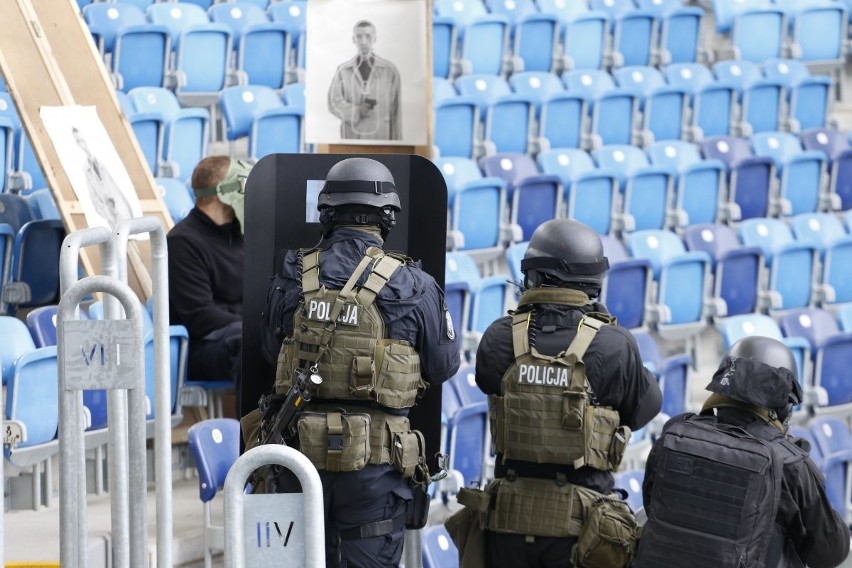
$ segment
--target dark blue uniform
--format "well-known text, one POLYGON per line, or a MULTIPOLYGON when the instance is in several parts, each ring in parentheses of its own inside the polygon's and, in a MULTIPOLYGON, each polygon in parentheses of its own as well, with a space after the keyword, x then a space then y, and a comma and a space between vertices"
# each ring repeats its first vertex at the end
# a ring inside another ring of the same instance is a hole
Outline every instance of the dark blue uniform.
MULTIPOLYGON (((406 505, 413 498, 409 484, 392 465, 367 465, 361 471, 340 473, 320 471, 324 489, 325 507, 327 567, 385 567, 398 565, 402 551, 406 505), (375 537, 364 537, 360 527, 383 521, 382 526, 391 532, 375 537)), ((376 304, 383 317, 388 338, 406 340, 417 349, 420 359, 422 376, 430 385, 437 386, 455 374, 460 364, 459 350, 441 290, 433 278, 422 270, 419 262, 411 262, 399 267, 377 296, 376 304)), ((320 283, 330 289, 342 289, 369 247, 381 247, 383 243, 377 234, 351 227, 339 227, 320 243, 320 283)), ((291 335, 295 310, 302 300, 301 270, 297 253, 289 250, 284 258, 280 277, 276 282, 284 296, 284 306, 279 319, 282 327, 274 341, 280 346, 281 337, 291 335)), ((357 285, 363 284, 367 275, 366 271, 357 285)), ((405 411, 383 409, 396 414, 405 411)), ((354 401, 345 401, 346 406, 352 406, 354 401)))

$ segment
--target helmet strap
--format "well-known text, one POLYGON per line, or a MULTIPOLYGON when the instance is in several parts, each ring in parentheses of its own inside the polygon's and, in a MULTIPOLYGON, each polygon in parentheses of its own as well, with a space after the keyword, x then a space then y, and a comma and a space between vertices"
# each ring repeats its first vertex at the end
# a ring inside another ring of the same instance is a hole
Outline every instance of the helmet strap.
POLYGON ((386 239, 389 232, 396 224, 395 215, 392 208, 377 209, 373 208, 341 208, 325 207, 320 213, 320 219, 323 229, 323 236, 327 237, 336 226, 349 225, 358 226, 371 225, 379 227, 382 239, 386 239))

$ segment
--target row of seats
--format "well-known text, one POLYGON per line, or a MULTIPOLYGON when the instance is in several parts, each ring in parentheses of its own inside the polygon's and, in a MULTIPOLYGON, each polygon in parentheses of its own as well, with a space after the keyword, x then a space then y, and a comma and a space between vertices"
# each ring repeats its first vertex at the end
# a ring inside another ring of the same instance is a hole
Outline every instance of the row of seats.
POLYGON ((138 6, 126 3, 93 3, 83 7, 83 16, 114 78, 117 88, 126 91, 142 86, 171 87, 183 103, 198 106, 212 104, 222 89, 230 84, 258 84, 280 89, 300 76, 304 67, 304 38, 306 15, 306 0, 289 0, 284 2, 272 4, 265 10, 252 3, 216 4, 205 10, 196 4, 184 2, 166 2, 150 3, 143 12, 138 6))
POLYGON ((550 72, 524 72, 513 74, 508 81, 498 76, 479 74, 458 77, 453 82, 435 77, 433 100, 436 110, 435 145, 441 156, 475 157, 494 152, 534 153, 547 148, 576 148, 591 149, 608 144, 630 144, 649 145, 655 141, 672 140, 698 141, 712 136, 749 135, 771 131, 798 131, 826 126, 831 109, 832 79, 822 76, 812 76, 804 65, 794 60, 770 60, 759 66, 748 62, 728 61, 718 62, 711 68, 698 64, 672 64, 661 71, 651 67, 627 67, 608 72, 597 70, 580 70, 563 73, 561 78, 550 72))
POLYGON ((618 2, 562 0, 439 0, 434 3, 436 16, 433 21, 433 71, 436 76, 447 78, 469 73, 502 74, 525 70, 560 72, 564 70, 695 62, 702 58, 701 33, 704 12, 699 8, 683 6, 680 0, 638 0, 639 8, 631 0, 618 2))

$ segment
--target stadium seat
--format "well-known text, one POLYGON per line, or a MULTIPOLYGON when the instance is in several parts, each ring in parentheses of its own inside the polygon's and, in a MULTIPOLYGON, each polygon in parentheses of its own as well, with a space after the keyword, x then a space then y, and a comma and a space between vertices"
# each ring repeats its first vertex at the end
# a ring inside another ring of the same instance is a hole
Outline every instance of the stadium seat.
POLYGON ((0 344, 0 365, 2 365, 2 385, 7 385, 14 372, 14 363, 20 356, 36 349, 36 345, 26 324, 18 318, 12 316, 2 315, 0 319, 0 333, 5 339, 0 344))
POLYGON ((458 568, 459 562, 458 551, 443 525, 440 524, 427 527, 421 532, 422 550, 423 557, 422 562, 423 568, 458 568))
POLYGON ((540 110, 542 103, 550 97, 564 92, 563 86, 559 78, 555 74, 545 71, 523 71, 512 75, 509 80, 509 84, 514 92, 528 97, 535 103, 536 108, 540 110))
POLYGON ((468 331, 477 341, 486 328, 496 319, 505 315, 506 300, 508 285, 503 275, 482 276, 473 258, 464 252, 447 253, 446 281, 467 281, 471 294, 469 325, 468 331))
POLYGON ((666 357, 662 356, 656 341, 650 333, 642 331, 633 331, 643 362, 653 372, 657 379, 663 395, 661 412, 670 417, 681 414, 689 410, 690 387, 689 382, 689 368, 693 361, 687 353, 676 354, 666 357))
POLYGON ((754 133, 780 130, 783 122, 782 109, 784 89, 781 82, 772 78, 764 77, 758 64, 751 61, 728 60, 716 62, 713 66, 714 73, 719 80, 736 88, 741 107, 739 121, 737 125, 738 130, 745 136, 750 136, 754 133))
POLYGON ((724 311, 716 317, 726 317, 759 312, 767 301, 762 286, 764 269, 761 248, 741 246, 735 231, 725 224, 703 223, 684 228, 683 238, 688 250, 698 250, 706 252, 711 259, 714 276, 713 299, 724 301, 724 311))
POLYGON ((583 150, 565 148, 538 153, 537 160, 542 173, 559 176, 563 189, 563 200, 565 204, 565 217, 583 222, 601 234, 608 234, 623 226, 623 220, 618 209, 619 200, 617 176, 613 173, 597 169, 591 157, 583 150))
POLYGON ((726 81, 715 81, 712 73, 706 66, 699 64, 673 64, 666 67, 665 76, 670 86, 684 88, 689 95, 690 117, 685 133, 688 139, 699 141, 707 137, 733 135, 736 106, 736 91, 734 85, 726 81))
POLYGON ((591 145, 591 139, 588 131, 589 101, 586 96, 562 91, 552 95, 543 101, 539 123, 539 144, 546 149, 582 148, 587 150, 591 145))
POLYGON ((286 105, 295 108, 305 109, 305 83, 292 83, 287 85, 286 85, 282 91, 282 99, 286 105))
POLYGON ((134 112, 125 116, 132 127, 133 132, 142 152, 150 172, 154 175, 158 174, 163 151, 163 135, 164 125, 161 116, 155 113, 140 113, 134 112))
POLYGON ((508 82, 500 76, 484 74, 472 74, 459 77, 455 80, 454 85, 460 96, 474 100, 480 109, 481 119, 484 122, 489 107, 502 97, 508 96, 512 94, 512 90, 508 82))
POLYGON ((788 108, 786 120, 787 129, 793 132, 798 132, 804 130, 825 127, 831 110, 832 94, 832 81, 829 77, 821 76, 811 76, 805 64, 800 61, 788 59, 774 59, 763 62, 764 75, 783 84, 786 92, 786 99, 788 108))
POLYGON ((165 203, 170 215, 175 223, 183 219, 195 205, 194 195, 187 185, 179 180, 172 178, 156 178, 157 189, 165 203))
POLYGON ((771 158, 754 156, 747 140, 733 137, 719 136, 703 140, 700 144, 704 159, 718 159, 727 165, 727 205, 731 219, 745 219, 760 218, 780 212, 781 205, 775 195, 773 190, 775 163, 771 158))
POLYGON ((433 52, 432 56, 433 72, 433 77, 450 78, 455 74, 457 42, 458 38, 456 22, 452 18, 435 16, 432 21, 432 44, 433 52))
POLYGON ((11 167, 6 167, 1 174, 3 178, 1 183, 6 191, 13 190, 28 190, 46 187, 43 173, 36 159, 29 139, 22 125, 11 96, 8 92, 0 92, 0 143, 5 144, 6 148, 2 154, 7 160, 11 157, 13 161, 11 167), (12 133, 11 145, 8 137, 10 128, 12 133))
POLYGON ((801 213, 814 212, 833 208, 831 196, 823 191, 826 166, 825 155, 821 152, 803 150, 798 138, 789 133, 771 132, 757 133, 751 138, 755 155, 770 157, 775 161, 776 169, 779 179, 778 197, 781 202, 781 213, 787 215, 797 215, 801 213))
POLYGON ((745 337, 754 336, 765 336, 782 342, 790 349, 796 359, 798 375, 801 382, 805 385, 806 370, 810 368, 810 343, 802 337, 785 337, 782 332, 776 320, 766 314, 748 314, 729 317, 719 321, 718 327, 722 337, 722 351, 728 351, 734 343, 745 337))
POLYGON ((808 426, 821 456, 820 467, 825 479, 825 488, 828 499, 832 506, 847 524, 852 520, 852 497, 850 491, 852 472, 852 442, 847 425, 842 417, 836 416, 821 416, 810 419, 808 426))
POLYGON ((771 299, 771 310, 785 311, 790 309, 808 307, 812 305, 814 293, 813 284, 818 251, 811 245, 796 241, 789 226, 779 219, 757 218, 743 221, 739 227, 739 234, 742 241, 746 246, 756 246, 761 248, 765 263, 769 270, 768 292, 771 299))
POLYGON ((435 163, 441 171, 447 184, 450 215, 449 233, 456 235, 454 249, 467 251, 476 250, 502 251, 504 235, 503 220, 508 218, 507 211, 508 206, 505 183, 501 178, 491 177, 484 177, 475 162, 468 158, 454 157, 435 158, 435 163))
POLYGON ((659 308, 656 314, 656 328, 661 335, 670 332, 680 338, 700 333, 706 326, 706 317, 708 313, 710 293, 707 286, 711 260, 707 253, 696 251, 688 252, 680 238, 673 232, 662 230, 644 230, 631 233, 626 237, 627 246, 632 256, 648 259, 653 267, 654 278, 657 283, 656 304, 666 308, 659 308))
POLYGON ((652 302, 650 298, 653 276, 653 270, 651 264, 647 259, 630 257, 622 242, 613 236, 603 235, 601 239, 604 246, 604 251, 611 265, 604 278, 600 300, 606 306, 610 313, 617 317, 620 326, 633 330, 644 329, 646 325, 646 306, 652 302))
POLYGON ((569 0, 537 0, 536 4, 541 12, 556 15, 564 22, 569 22, 574 20, 579 17, 589 13, 590 9, 587 2, 573 2, 569 0))
POLYGON ((569 93, 573 93, 585 96, 591 99, 596 98, 603 94, 616 88, 616 85, 611 75, 605 71, 594 69, 582 69, 578 70, 573 70, 562 74, 561 78, 566 89, 569 93))
POLYGON ((848 304, 842 306, 837 309, 836 314, 837 319, 840 327, 844 332, 852 332, 852 304, 848 304))
POLYGON ((848 135, 837 130, 817 128, 801 132, 801 141, 806 150, 820 150, 825 154, 828 161, 830 174, 829 194, 837 195, 840 201, 840 209, 844 211, 852 209, 852 148, 850 148, 848 135))
POLYGON ((560 216, 563 196, 560 178, 553 175, 541 174, 531 156, 517 153, 500 153, 481 159, 480 166, 485 175, 501 178, 507 183, 507 197, 510 204, 509 223, 519 225, 522 233, 520 240, 528 240, 536 228, 545 221, 560 216))
POLYGON ((646 151, 653 166, 670 168, 675 184, 675 208, 684 212, 686 224, 691 225, 705 223, 712 223, 730 218, 730 211, 724 204, 726 197, 725 179, 726 171, 724 163, 715 159, 702 160, 698 147, 687 142, 677 141, 665 141, 652 144, 646 151))
POLYGON ((248 154, 250 159, 257 160, 267 154, 280 152, 297 153, 302 149, 301 120, 302 110, 294 108, 285 108, 280 98, 271 88, 259 85, 230 86, 222 90, 219 101, 226 127, 226 137, 232 144, 239 138, 248 137, 248 154))
POLYGON ((785 46, 786 30, 786 18, 783 11, 775 8, 766 7, 741 13, 734 18, 731 34, 731 43, 733 47, 735 58, 758 63, 767 59, 781 57, 785 46))
POLYGON ((440 156, 453 156, 469 158, 473 158, 481 153, 481 143, 479 139, 480 123, 480 111, 475 100, 468 97, 459 97, 452 99, 448 99, 435 105, 435 124, 434 143, 440 156))
POLYGON ((758 9, 771 8, 773 5, 772 0, 712 0, 712 6, 717 33, 725 33, 730 31, 735 17, 745 11, 758 9))
POLYGON ((705 50, 702 45, 702 30, 704 18, 704 10, 694 6, 683 6, 679 0, 660 2, 656 0, 639 0, 638 5, 643 9, 653 11, 660 22, 657 60, 662 66, 674 63, 691 63, 699 61, 704 55, 705 50))
MULTIPOLYGON (((795 10, 791 15, 791 22, 788 48, 793 58, 810 63, 818 63, 840 68, 844 65, 846 56, 845 45, 848 23, 846 8, 839 2, 822 2, 809 5, 800 1, 795 3, 795 10)), ((777 3, 783 2, 790 7, 790 0, 776 0, 777 3)))
POLYGON ((612 39, 613 63, 615 67, 630 66, 646 66, 655 64, 657 46, 657 19, 654 13, 642 10, 635 9, 625 11, 614 17, 614 29, 612 39))
POLYGON ((59 219, 35 219, 24 224, 15 236, 11 259, 11 268, 8 282, 4 284, 3 293, 4 299, 8 302, 7 313, 15 314, 18 309, 35 307, 58 303, 59 299, 59 260, 60 252, 65 235, 65 227, 59 219))
POLYGON ((533 139, 533 126, 535 122, 535 101, 530 97, 519 94, 514 94, 500 97, 491 104, 487 109, 484 127, 483 143, 486 147, 486 153, 518 153, 522 154, 531 153, 533 139))
POLYGON ((688 106, 687 92, 681 87, 667 85, 664 76, 654 68, 638 66, 636 67, 625 67, 615 71, 614 75, 620 88, 632 92, 639 100, 643 118, 641 132, 643 145, 648 145, 655 141, 677 140, 681 139, 687 122, 688 106))
POLYGON ((613 19, 624 14, 634 11, 636 7, 633 0, 589 0, 588 2, 590 10, 598 10, 606 13, 609 17, 613 19))
POLYGON ((232 65, 233 70, 245 84, 266 86, 280 92, 288 81, 288 71, 291 58, 290 48, 292 43, 287 29, 283 24, 270 21, 264 9, 256 5, 244 1, 232 3, 213 5, 208 12, 211 21, 229 26, 233 35, 234 61, 232 65))
POLYGON ((451 18, 458 22, 462 28, 477 19, 487 15, 488 11, 485 4, 482 0, 436 0, 434 4, 435 10, 437 15, 442 17, 451 18))
MULTIPOLYGON (((607 47, 609 39, 609 21, 607 13, 596 11, 578 15, 572 19, 568 19, 564 29, 562 43, 564 50, 562 66, 567 70, 592 70, 601 69, 606 65, 607 47)), ((568 0, 565 4, 574 10, 583 3, 568 0)))
POLYGON ((307 0, 289 0, 285 2, 271 2, 267 8, 267 12, 272 22, 283 25, 289 35, 291 43, 290 50, 291 55, 288 67, 288 75, 291 80, 303 82, 304 78, 306 43, 306 26, 307 0))
POLYGON ((212 555, 214 550, 222 550, 224 546, 224 526, 212 524, 212 501, 218 492, 222 490, 229 470, 240 454, 240 426, 238 420, 227 418, 205 420, 192 425, 187 432, 188 444, 196 466, 199 480, 200 498, 203 504, 204 518, 203 533, 205 568, 212 568, 213 564, 212 555))
POLYGON ((178 178, 183 181, 188 180, 197 163, 208 154, 210 113, 206 110, 194 108, 181 108, 180 104, 169 89, 151 87, 140 87, 131 90, 128 94, 138 112, 155 113, 161 117, 164 125, 162 162, 159 175, 178 178))
POLYGON ((593 153, 599 167, 619 176, 623 204, 622 211, 628 226, 638 230, 667 228, 677 217, 675 212, 669 210, 673 188, 672 177, 668 169, 651 166, 645 154, 636 146, 613 145, 601 148, 593 153), (632 218, 632 222, 627 220, 627 214, 632 218))
POLYGON ((494 14, 489 14, 472 19, 467 23, 462 41, 461 54, 461 63, 463 71, 467 73, 499 75, 503 71, 505 63, 504 58, 509 42, 510 22, 505 16, 494 14))
MULTIPOLYGON (((513 44, 513 66, 515 71, 522 70, 528 72, 550 72, 557 71, 561 65, 558 49, 561 25, 556 15, 532 12, 525 15, 519 20, 515 20, 513 44)), ((501 0, 501 5, 531 6, 535 6, 531 0, 526 3, 513 0, 501 0)))
POLYGON ((61 219, 56 202, 48 187, 30 191, 25 197, 28 200, 35 219, 61 219))
POLYGON ((610 144, 632 144, 634 136, 634 127, 639 110, 637 97, 631 92, 617 89, 611 75, 605 71, 593 70, 578 70, 563 73, 562 80, 569 94, 574 94, 588 99, 591 115, 589 130, 590 142, 583 146, 591 149, 610 144))

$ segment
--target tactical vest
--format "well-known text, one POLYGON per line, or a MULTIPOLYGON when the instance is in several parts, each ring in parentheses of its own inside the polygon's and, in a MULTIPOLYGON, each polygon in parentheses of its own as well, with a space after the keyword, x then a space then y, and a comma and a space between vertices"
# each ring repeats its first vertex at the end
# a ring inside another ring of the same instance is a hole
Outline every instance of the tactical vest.
POLYGON ((425 386, 421 377, 419 355, 408 341, 387 338, 383 318, 375 303, 376 297, 403 260, 371 246, 342 290, 331 290, 319 284, 319 250, 303 253, 301 274, 303 299, 294 314, 293 335, 284 339, 278 358, 275 387, 278 393, 286 393, 292 384, 294 373, 309 373, 313 365, 324 380, 315 396, 320 399, 372 401, 389 408, 400 409, 412 407, 425 386), (354 285, 367 267, 371 269, 366 282, 359 288, 354 285))
POLYGON ((495 450, 507 459, 538 463, 567 464, 577 468, 587 466, 606 471, 617 469, 631 434, 630 428, 620 425, 619 413, 611 408, 592 404, 583 359, 586 350, 601 327, 615 321, 610 315, 590 312, 581 319, 576 336, 567 349, 555 356, 543 355, 530 345, 528 328, 531 311, 523 309, 526 305, 544 303, 572 306, 582 306, 588 303, 588 297, 581 292, 569 289, 547 289, 535 288, 524 293, 512 321, 514 362, 501 379, 501 396, 489 395, 489 414, 495 450))
POLYGON ((777 534, 776 516, 781 494, 784 462, 788 454, 795 455, 798 451, 792 443, 782 438, 770 442, 754 436, 743 427, 718 422, 714 416, 688 415, 681 421, 671 424, 658 444, 655 481, 635 567, 678 568, 685 566, 696 568, 760 568, 777 565, 772 556, 780 556, 780 551, 769 548, 777 534))

